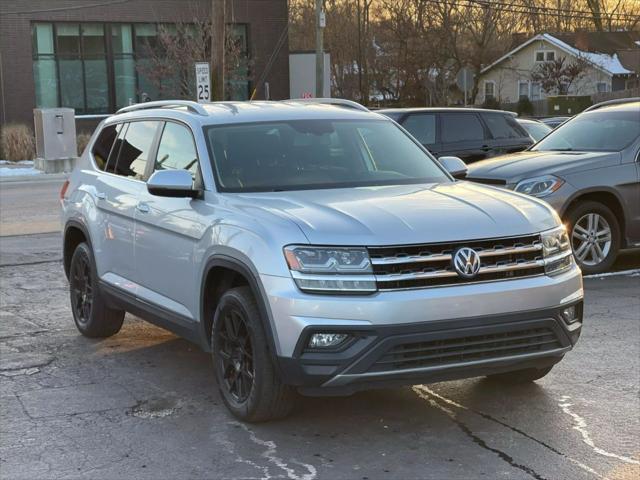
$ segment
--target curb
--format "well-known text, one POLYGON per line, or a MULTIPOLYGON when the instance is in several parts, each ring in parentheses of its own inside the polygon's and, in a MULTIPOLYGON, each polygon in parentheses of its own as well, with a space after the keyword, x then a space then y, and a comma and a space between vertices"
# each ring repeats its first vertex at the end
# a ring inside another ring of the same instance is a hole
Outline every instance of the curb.
POLYGON ((27 182, 38 182, 60 180, 61 182, 69 177, 70 173, 62 173, 48 174, 43 173, 39 174, 26 175, 6 176, 0 176, 0 184, 8 183, 27 182))

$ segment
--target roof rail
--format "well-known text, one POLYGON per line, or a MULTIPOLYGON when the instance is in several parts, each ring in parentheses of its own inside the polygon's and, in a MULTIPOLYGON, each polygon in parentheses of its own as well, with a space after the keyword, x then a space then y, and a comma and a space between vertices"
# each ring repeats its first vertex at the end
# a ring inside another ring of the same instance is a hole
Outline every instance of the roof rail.
POLYGON ((134 104, 120 109, 115 113, 118 114, 141 110, 157 108, 168 108, 185 107, 192 112, 204 116, 208 116, 208 113, 202 105, 196 102, 187 100, 161 100, 159 101, 153 101, 134 104))
POLYGON ((640 102, 640 97, 630 97, 628 98, 613 99, 611 100, 605 101, 592 105, 583 111, 586 112, 598 109, 602 107, 606 107, 606 106, 622 104, 636 102, 640 102))
POLYGON ((300 103, 321 104, 341 106, 358 110, 363 111, 369 112, 370 110, 366 107, 354 101, 349 100, 345 99, 335 98, 302 98, 300 99, 293 99, 283 100, 283 102, 288 103, 300 103))

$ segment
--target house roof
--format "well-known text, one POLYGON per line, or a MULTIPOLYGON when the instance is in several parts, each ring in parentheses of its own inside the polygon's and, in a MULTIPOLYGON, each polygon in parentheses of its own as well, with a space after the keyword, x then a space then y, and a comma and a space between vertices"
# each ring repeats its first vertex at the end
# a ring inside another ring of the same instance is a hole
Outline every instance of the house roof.
MULTIPOLYGON (((611 52, 615 45, 621 45, 620 50, 624 48, 633 50, 640 49, 640 45, 636 45, 634 35, 624 36, 617 36, 617 41, 610 41, 603 48, 612 53, 584 50, 561 39, 558 36, 546 33, 536 35, 518 46, 491 64, 481 70, 481 74, 486 72, 529 45, 537 41, 545 41, 564 51, 568 54, 582 59, 588 62, 597 68, 611 75, 622 75, 631 74, 635 72, 640 72, 640 69, 634 69, 626 68, 633 66, 626 63, 626 67, 621 61, 616 50, 611 52), (629 45, 635 45, 635 48, 629 45)), ((589 44, 579 39, 579 33, 574 34, 566 34, 563 38, 570 40, 569 36, 573 35, 573 44, 584 46, 590 45, 592 50, 597 46, 593 43, 589 44)), ((625 54, 625 57, 632 59, 634 55, 625 54)), ((600 32, 604 38, 606 32, 600 32)), ((615 33, 629 33, 627 32, 612 32, 615 33)))

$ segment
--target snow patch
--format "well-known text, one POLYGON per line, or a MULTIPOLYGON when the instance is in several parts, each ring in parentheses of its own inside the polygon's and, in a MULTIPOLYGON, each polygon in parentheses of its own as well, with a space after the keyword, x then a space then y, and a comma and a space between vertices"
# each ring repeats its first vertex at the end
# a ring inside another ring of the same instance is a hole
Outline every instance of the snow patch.
POLYGON ((17 167, 19 168, 5 167, 0 167, 0 177, 18 176, 31 175, 37 175, 42 174, 42 171, 36 169, 32 167, 23 168, 17 167))

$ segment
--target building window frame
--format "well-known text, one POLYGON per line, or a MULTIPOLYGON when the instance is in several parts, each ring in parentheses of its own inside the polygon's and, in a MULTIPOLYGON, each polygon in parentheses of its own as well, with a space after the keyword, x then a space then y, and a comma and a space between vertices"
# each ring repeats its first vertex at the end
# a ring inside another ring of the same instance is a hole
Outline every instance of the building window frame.
POLYGON ((528 80, 518 80, 517 83, 517 87, 516 98, 519 100, 524 97, 530 99, 531 95, 531 82, 528 80), (526 93, 524 94, 521 93, 521 85, 526 85, 526 93))
POLYGON ((485 101, 492 98, 495 99, 496 97, 496 82, 493 80, 485 80, 484 83, 484 89, 483 89, 485 101), (491 86, 491 93, 488 93, 488 87, 491 86))
MULTIPOLYGON (((30 21, 32 45, 32 62, 36 104, 37 108, 58 107, 63 106, 63 87, 61 79, 60 62, 67 60, 79 60, 81 73, 82 95, 78 95, 83 105, 82 109, 76 108, 76 114, 107 114, 115 112, 120 107, 116 90, 116 62, 123 54, 114 52, 114 29, 126 25, 130 26, 132 50, 129 54, 134 61, 135 89, 134 102, 143 101, 142 80, 138 62, 148 57, 136 31, 144 25, 153 25, 157 31, 159 25, 172 25, 167 22, 113 22, 47 21, 30 21), (89 108, 86 59, 95 60, 93 52, 85 59, 84 52, 83 26, 92 25, 102 28, 103 52, 100 59, 104 58, 106 79, 105 83, 107 104, 104 112, 89 108), (78 53, 71 55, 62 55, 59 48, 58 31, 64 25, 78 25, 78 53), (52 50, 41 53, 38 50, 38 29, 39 25, 47 25, 51 32, 52 38, 47 45, 52 50), (53 62, 48 67, 51 78, 44 81, 37 77, 44 68, 43 63, 35 64, 46 60, 53 62), (46 83, 56 90, 42 104, 40 99, 44 98, 40 92, 47 87, 46 83)), ((245 43, 242 52, 246 74, 246 97, 249 98, 253 87, 251 79, 252 70, 251 61, 251 28, 248 22, 228 23, 226 27, 242 29, 245 43)))
POLYGON ((539 64, 544 63, 551 62, 555 61, 555 51, 548 49, 539 49, 534 51, 534 63, 539 64), (540 53, 543 58, 538 59, 540 53))

